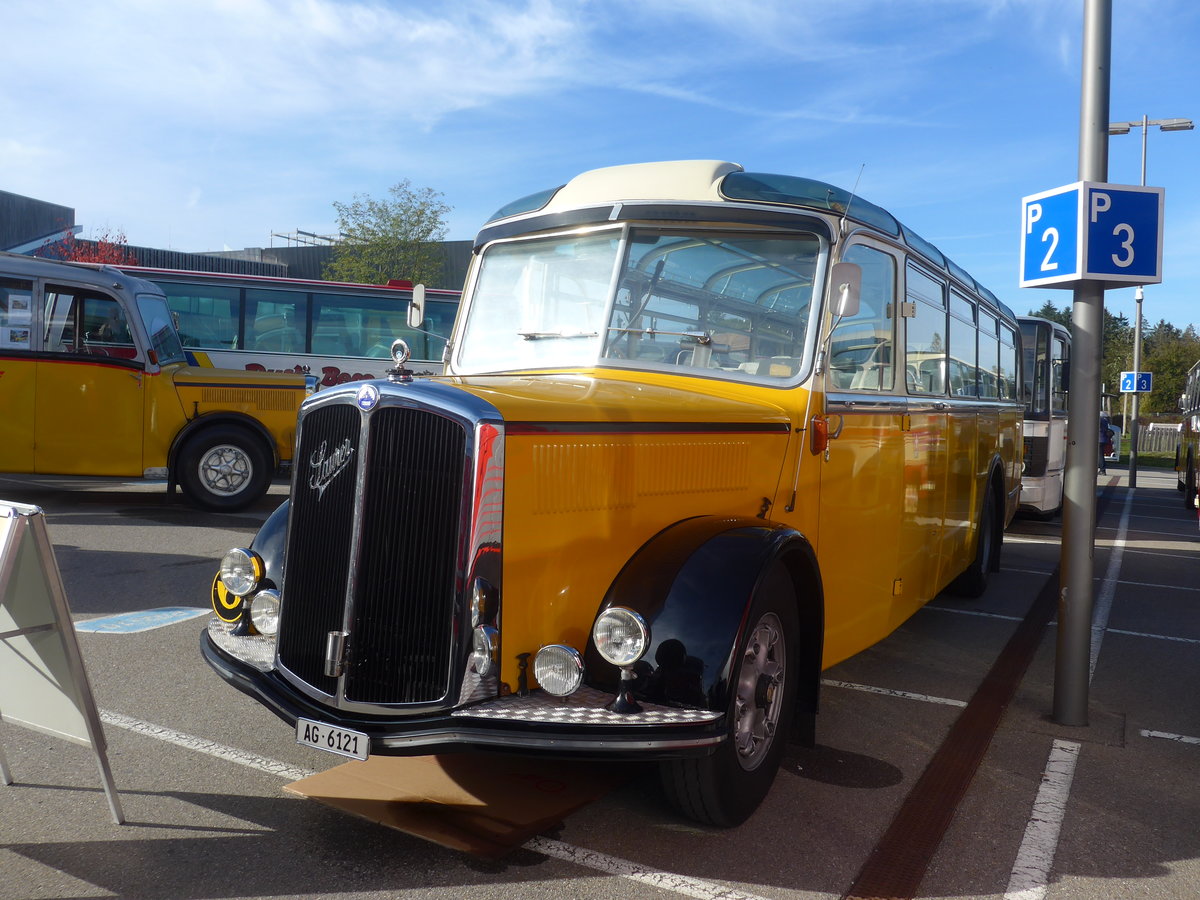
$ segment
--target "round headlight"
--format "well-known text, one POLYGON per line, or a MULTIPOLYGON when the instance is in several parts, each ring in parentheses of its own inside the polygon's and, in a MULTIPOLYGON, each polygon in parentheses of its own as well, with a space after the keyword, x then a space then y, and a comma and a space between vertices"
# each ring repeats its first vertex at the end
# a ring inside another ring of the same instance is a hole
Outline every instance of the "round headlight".
POLYGON ((265 566, 261 557, 251 549, 235 548, 226 553, 220 564, 220 578, 222 583, 230 593, 240 596, 246 596, 256 588, 261 580, 265 571, 265 566))
POLYGON ((612 607, 601 614, 597 619, 591 631, 598 651, 605 660, 617 666, 629 666, 642 657, 648 648, 649 640, 649 631, 643 619, 635 611, 622 607, 612 607))
POLYGON ((250 602, 250 618, 256 630, 262 635, 273 636, 277 633, 279 621, 280 601, 280 593, 273 589, 267 589, 257 593, 250 602))
POLYGON ((534 676, 543 689, 548 693, 555 696, 567 696, 575 692, 582 684, 584 669, 582 657, 576 649, 563 645, 548 645, 541 648, 537 653, 534 660, 534 676))
POLYGON ((471 661, 471 668, 481 677, 486 677, 491 673, 495 664, 498 636, 497 630, 489 626, 481 625, 473 629, 473 637, 471 661))

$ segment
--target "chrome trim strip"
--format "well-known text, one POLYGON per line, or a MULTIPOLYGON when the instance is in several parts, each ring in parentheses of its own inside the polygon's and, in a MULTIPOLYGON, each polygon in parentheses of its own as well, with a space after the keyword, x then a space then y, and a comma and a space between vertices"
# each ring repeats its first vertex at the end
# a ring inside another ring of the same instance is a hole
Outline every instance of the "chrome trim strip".
POLYGON ((389 748, 407 748, 458 743, 502 748, 574 751, 645 751, 690 749, 717 745, 727 738, 725 734, 700 737, 673 739, 650 739, 616 740, 592 737, 583 738, 572 735, 538 736, 525 734, 516 739, 511 733, 462 731, 441 731, 376 739, 373 743, 389 748))

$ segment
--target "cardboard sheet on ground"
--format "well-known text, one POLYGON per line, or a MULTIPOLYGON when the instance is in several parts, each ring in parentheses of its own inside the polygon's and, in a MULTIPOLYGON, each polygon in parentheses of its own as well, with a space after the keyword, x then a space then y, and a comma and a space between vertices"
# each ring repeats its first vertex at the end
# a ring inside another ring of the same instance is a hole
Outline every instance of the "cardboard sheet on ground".
POLYGON ((599 797, 629 777, 627 770, 620 765, 560 761, 482 753, 416 757, 374 757, 365 761, 352 761, 285 786, 285 790, 441 845, 485 857, 498 857, 516 848, 535 835, 561 822, 567 815, 599 797))

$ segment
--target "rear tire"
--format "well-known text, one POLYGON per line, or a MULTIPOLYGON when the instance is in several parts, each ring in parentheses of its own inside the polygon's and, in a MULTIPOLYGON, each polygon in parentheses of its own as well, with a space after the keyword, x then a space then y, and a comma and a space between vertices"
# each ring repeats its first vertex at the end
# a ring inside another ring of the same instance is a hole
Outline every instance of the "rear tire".
POLYGON ((188 440, 180 452, 177 466, 178 482, 188 500, 196 506, 213 511, 236 511, 251 505, 266 493, 272 474, 272 454, 261 438, 244 429, 233 426, 215 426, 202 431, 188 440))
POLYGON ((986 589, 990 572, 996 569, 996 558, 998 554, 997 537, 999 533, 996 516, 995 494, 990 483, 986 489, 979 521, 976 553, 967 569, 950 584, 949 589, 954 594, 969 598, 976 598, 982 595, 986 589))
POLYGON ((706 824, 729 828, 744 822, 758 807, 770 789, 784 753, 797 700, 800 644, 794 582, 782 564, 774 563, 766 573, 752 600, 747 631, 738 638, 741 644, 730 690, 731 696, 726 714, 727 736, 711 756, 667 761, 660 765, 661 781, 668 800, 683 815, 706 824))

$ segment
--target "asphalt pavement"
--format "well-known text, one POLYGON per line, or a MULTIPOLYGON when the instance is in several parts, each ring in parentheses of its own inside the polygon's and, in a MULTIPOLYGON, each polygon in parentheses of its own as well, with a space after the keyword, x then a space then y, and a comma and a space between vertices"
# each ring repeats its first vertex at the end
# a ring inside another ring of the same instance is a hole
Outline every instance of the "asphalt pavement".
MULTIPOLYGON (((126 825, 113 825, 89 749, 0 721, 0 743, 16 783, 0 787, 0 898, 453 898, 628 897, 781 898, 893 896, 940 898, 1195 898, 1200 891, 1200 533, 1195 510, 1185 510, 1172 472, 1141 469, 1136 491, 1127 490, 1125 468, 1113 466, 1097 482, 1095 625, 1087 727, 1066 727, 1053 722, 1059 520, 1018 519, 1005 536, 1002 569, 977 601, 939 596, 882 643, 826 671, 816 749, 792 748, 765 804, 746 824, 731 831, 698 827, 665 811, 650 767, 629 766, 624 784, 498 862, 480 860, 283 793, 283 784, 341 761, 295 744, 291 730, 209 672, 197 652, 202 615, 128 633, 79 631, 79 640, 102 718, 126 825), (915 884, 907 893, 872 894, 874 884, 915 884), (1027 657, 1016 663, 1021 635, 1028 635, 1027 657)), ((43 506, 77 625, 167 607, 202 609, 216 559, 228 547, 245 542, 287 490, 281 484, 254 510, 226 517, 195 513, 148 485, 89 484, 0 476, 0 498, 43 506)))

